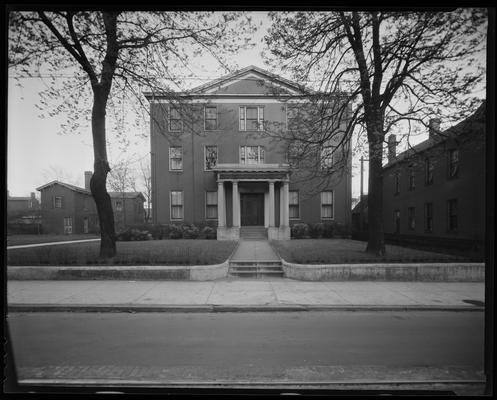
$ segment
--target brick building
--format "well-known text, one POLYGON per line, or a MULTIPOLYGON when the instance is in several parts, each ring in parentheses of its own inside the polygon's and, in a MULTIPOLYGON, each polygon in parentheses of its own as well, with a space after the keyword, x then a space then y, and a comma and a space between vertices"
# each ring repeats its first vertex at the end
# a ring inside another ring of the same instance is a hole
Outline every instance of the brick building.
POLYGON ((429 139, 396 156, 394 135, 389 136, 388 163, 384 166, 383 191, 383 220, 386 239, 396 239, 400 242, 462 246, 466 244, 482 245, 485 235, 485 121, 486 105, 485 101, 472 116, 442 133, 439 128, 441 121, 434 119, 430 121, 429 139))
POLYGON ((211 222, 217 226, 218 239, 237 239, 252 227, 257 227, 270 239, 288 239, 290 235, 290 224, 301 222, 311 223, 333 221, 350 226, 351 193, 350 152, 344 155, 348 170, 339 179, 322 187, 311 196, 303 182, 296 182, 300 171, 290 168, 283 143, 266 134, 266 127, 272 125, 287 126, 288 103, 305 102, 306 93, 299 85, 256 67, 251 66, 184 93, 179 93, 173 101, 170 96, 145 93, 151 107, 151 158, 153 223, 200 223, 211 222), (178 111, 184 104, 188 105, 191 115, 178 111))

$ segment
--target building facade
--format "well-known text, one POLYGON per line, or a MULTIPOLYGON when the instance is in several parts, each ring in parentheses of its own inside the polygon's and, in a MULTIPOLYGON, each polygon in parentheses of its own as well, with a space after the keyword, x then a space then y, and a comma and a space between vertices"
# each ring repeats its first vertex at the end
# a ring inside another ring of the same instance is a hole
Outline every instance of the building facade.
MULTIPOLYGON (((298 181, 299 171, 289 166, 284 143, 268 133, 268 126, 287 127, 287 105, 293 101, 305 101, 304 93, 299 85, 256 67, 251 66, 179 95, 175 98, 147 93, 151 111, 151 158, 153 222, 157 224, 186 223, 211 223, 217 226, 218 239, 238 239, 242 227, 256 226, 265 228, 269 239, 290 239, 290 224, 301 222, 311 223, 333 221, 346 225, 350 225, 351 179, 350 169, 332 184, 322 187, 310 196, 305 182, 298 181)), ((350 154, 346 154, 345 166, 351 166, 350 154)))
MULTIPOLYGON (((85 171, 85 189, 62 182, 54 181, 37 188, 41 195, 41 212, 43 229, 43 233, 67 234, 100 233, 97 208, 90 190, 91 171, 85 171)), ((144 223, 144 211, 143 204, 145 199, 140 192, 110 192, 111 202, 113 210, 116 230, 124 229, 128 225, 140 224, 144 223)))
POLYGON ((393 135, 389 137, 389 159, 383 170, 383 221, 386 238, 396 237, 402 240, 424 243, 442 244, 472 242, 483 245, 485 234, 485 101, 474 114, 466 120, 443 132, 439 130, 440 120, 430 121, 430 134, 427 140, 398 155, 395 154, 396 139, 393 135))

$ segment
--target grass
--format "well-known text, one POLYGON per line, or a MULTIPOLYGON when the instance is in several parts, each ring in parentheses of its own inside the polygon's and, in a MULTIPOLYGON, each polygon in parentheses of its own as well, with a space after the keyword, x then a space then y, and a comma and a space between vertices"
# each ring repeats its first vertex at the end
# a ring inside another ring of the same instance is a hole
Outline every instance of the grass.
POLYGON ((77 234, 67 235, 45 234, 36 235, 34 234, 22 234, 18 235, 7 235, 7 246, 21 245, 42 243, 55 242, 76 240, 93 239, 100 238, 100 235, 92 234, 77 234))
POLYGON ((234 250, 236 242, 228 241, 202 240, 154 240, 152 241, 126 242, 117 242, 117 255, 112 259, 104 261, 98 258, 100 243, 95 242, 16 249, 8 249, 7 254, 7 263, 11 266, 49 266, 53 265, 74 266, 109 265, 209 265, 222 263, 227 260, 234 250))
POLYGON ((365 252, 366 246, 366 242, 344 239, 303 239, 300 240, 273 241, 272 244, 274 248, 284 260, 294 263, 305 264, 326 264, 359 263, 410 262, 450 262, 467 261, 465 257, 425 251, 391 245, 386 245, 386 255, 381 257, 372 255, 365 252))

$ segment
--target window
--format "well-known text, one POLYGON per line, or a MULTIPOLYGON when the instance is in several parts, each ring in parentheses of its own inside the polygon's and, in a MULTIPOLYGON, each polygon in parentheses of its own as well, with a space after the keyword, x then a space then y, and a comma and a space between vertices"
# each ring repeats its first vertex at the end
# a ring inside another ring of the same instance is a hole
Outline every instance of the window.
POLYGON ((240 119, 239 128, 240 131, 260 131, 264 130, 264 108, 260 106, 241 106, 239 109, 239 115, 240 119))
POLYGON ((408 229, 412 231, 416 230, 415 229, 415 207, 408 207, 407 212, 408 210, 408 229))
POLYGON ((205 130, 216 130, 217 128, 217 107, 215 106, 205 106, 204 111, 204 126, 205 130))
POLYGON ((425 184, 427 184, 428 185, 433 183, 433 179, 434 167, 433 163, 428 157, 425 161, 425 184))
POLYGON ((122 211, 123 209, 123 204, 121 200, 116 200, 115 204, 116 210, 117 211, 122 211))
POLYGON ((204 151, 204 169, 206 170, 210 170, 217 165, 218 151, 218 150, 217 146, 205 146, 204 151))
POLYGON ((181 191, 171 191, 171 220, 182 220, 183 218, 183 192, 181 191))
POLYGON ((448 155, 449 166, 448 167, 448 172, 449 178, 452 178, 457 177, 458 172, 459 158, 459 150, 457 149, 451 149, 453 150, 449 150, 448 155))
POLYGON ((400 172, 398 171, 396 171, 394 175, 394 180, 395 194, 399 194, 400 192, 400 172))
POLYGON ((182 122, 179 110, 175 108, 171 107, 169 109, 169 131, 182 131, 183 126, 183 122, 182 122))
POLYGON ((432 232, 433 230, 433 204, 431 203, 425 203, 424 207, 425 211, 425 231, 428 232, 432 232))
POLYGON ((289 191, 289 218, 292 219, 298 219, 300 218, 299 213, 299 192, 297 191, 289 191))
POLYGON ((88 210, 88 199, 86 196, 83 200, 83 210, 86 211, 88 210))
POLYGON ((398 210, 394 210, 394 219, 395 233, 400 233, 400 210, 396 209, 398 210))
POLYGON ((63 220, 64 226, 64 234, 72 234, 72 217, 64 217, 64 222, 63 220))
POLYGON ((324 219, 332 219, 333 217, 333 192, 331 191, 323 191, 325 192, 321 192, 321 218, 324 219))
POLYGON ((54 201, 54 208, 62 208, 63 199, 62 196, 55 196, 54 201))
POLYGON ((265 155, 264 147, 260 146, 240 146, 240 164, 263 164, 265 155))
POLYGON ((456 232, 458 227, 457 224, 457 200, 455 199, 450 199, 452 200, 448 200, 447 204, 448 216, 448 231, 451 232, 456 232))
POLYGON ((409 171, 408 182, 408 190, 413 191, 411 190, 415 190, 415 172, 413 167, 410 167, 409 171))
POLYGON ((287 130, 290 131, 294 131, 298 129, 298 109, 295 107, 290 107, 292 106, 288 107, 287 106, 286 115, 287 130))
POLYGON ((206 219, 217 219, 218 215, 217 214, 218 207, 217 209, 217 191, 207 191, 206 194, 206 219))
POLYGON ((333 151, 335 149, 331 146, 325 146, 321 151, 321 157, 320 161, 321 169, 325 170, 327 169, 331 169, 333 165, 333 151))
POLYGON ((182 170, 182 147, 170 147, 169 150, 169 169, 172 171, 182 170))

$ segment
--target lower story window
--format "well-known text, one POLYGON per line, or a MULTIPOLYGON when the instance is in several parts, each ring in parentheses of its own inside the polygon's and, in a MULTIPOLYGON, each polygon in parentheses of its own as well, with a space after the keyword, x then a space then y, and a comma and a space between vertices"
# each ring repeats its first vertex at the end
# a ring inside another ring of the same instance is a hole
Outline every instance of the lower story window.
POLYGON ((171 220, 182 220, 183 218, 183 192, 181 191, 171 191, 171 220))
POLYGON ((298 219, 300 218, 299 213, 299 192, 297 191, 289 191, 289 218, 292 219, 298 219))
POLYGON ((433 203, 425 203, 425 231, 428 232, 432 232, 433 230, 433 203))
POLYGON ((73 233, 72 232, 72 217, 64 217, 64 233, 69 234, 73 233))
POLYGON ((333 191, 324 191, 322 192, 321 193, 321 218, 324 219, 332 219, 333 217, 333 191))
POLYGON ((413 207, 408 207, 408 229, 414 231, 415 229, 415 208, 413 207))
POLYGON ((217 192, 215 191, 207 191, 206 194, 206 219, 217 219, 218 216, 217 211, 218 210, 217 205, 217 192))
POLYGON ((447 202, 448 218, 448 231, 451 232, 456 232, 458 227, 457 214, 457 201, 456 199, 452 199, 447 202))

